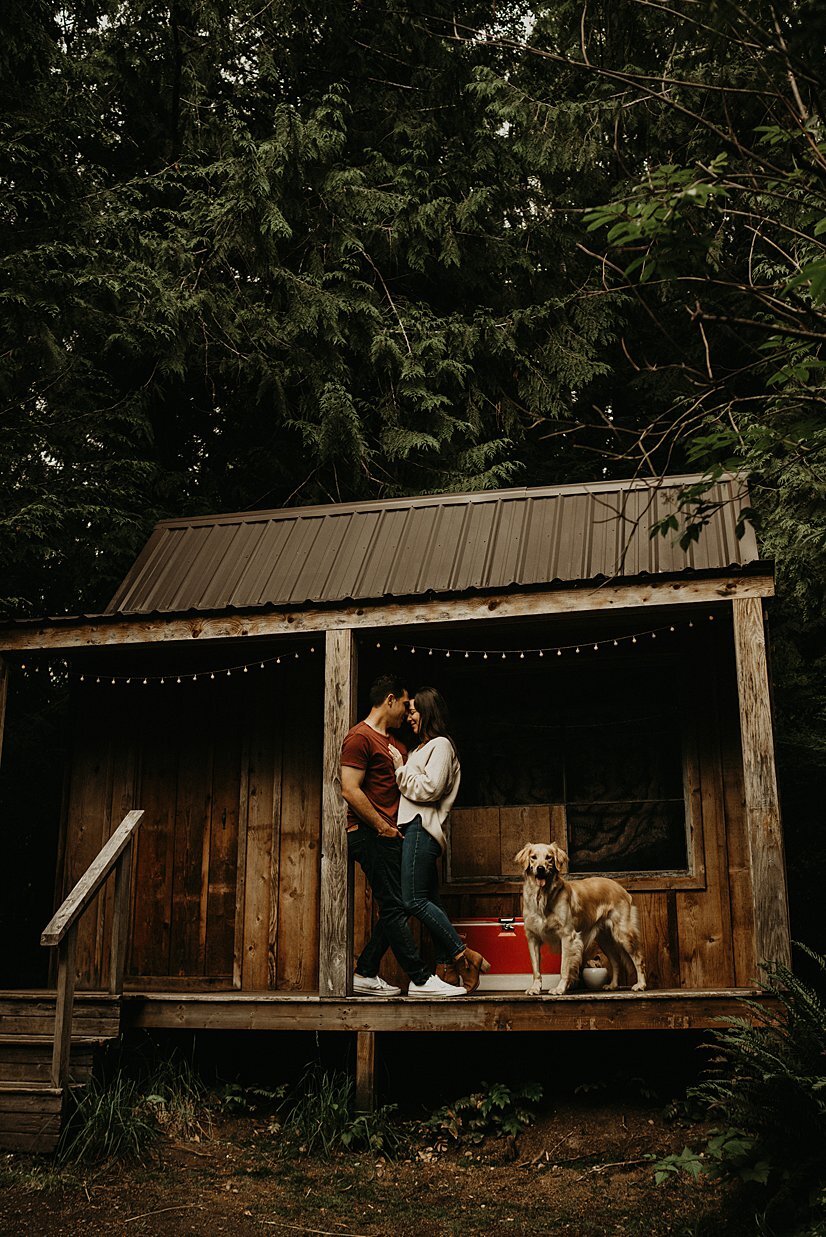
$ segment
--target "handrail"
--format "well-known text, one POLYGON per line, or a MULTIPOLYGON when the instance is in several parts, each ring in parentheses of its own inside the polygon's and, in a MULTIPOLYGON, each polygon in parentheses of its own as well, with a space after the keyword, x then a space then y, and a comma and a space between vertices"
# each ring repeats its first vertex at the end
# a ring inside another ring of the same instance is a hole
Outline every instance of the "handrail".
POLYGON ((105 844, 42 932, 40 944, 44 946, 55 946, 61 942, 69 929, 82 915, 129 843, 144 814, 144 810, 131 810, 105 844))
POLYGON ((115 874, 115 890, 111 936, 109 992, 118 996, 122 990, 128 930, 127 922, 131 871, 131 848, 134 836, 144 815, 144 810, 136 809, 129 812, 81 877, 41 934, 41 945, 58 948, 58 968, 51 1080, 54 1087, 65 1087, 68 1078, 75 982, 75 965, 78 922, 114 868, 115 874))

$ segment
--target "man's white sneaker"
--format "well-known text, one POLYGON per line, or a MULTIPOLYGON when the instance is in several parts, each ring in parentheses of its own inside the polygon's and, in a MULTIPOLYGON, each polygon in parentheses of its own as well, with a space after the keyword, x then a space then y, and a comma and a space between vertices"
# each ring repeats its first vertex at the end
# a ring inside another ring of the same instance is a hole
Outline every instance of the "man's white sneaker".
POLYGON ((355 972, 353 980, 353 986, 354 994, 375 995, 387 997, 401 995, 401 989, 389 984, 379 976, 371 977, 365 977, 355 972))
POLYGON ((456 986, 447 983, 435 975, 431 975, 422 985, 410 983, 407 995, 411 997, 434 998, 441 998, 462 997, 466 995, 466 989, 461 985, 456 986))

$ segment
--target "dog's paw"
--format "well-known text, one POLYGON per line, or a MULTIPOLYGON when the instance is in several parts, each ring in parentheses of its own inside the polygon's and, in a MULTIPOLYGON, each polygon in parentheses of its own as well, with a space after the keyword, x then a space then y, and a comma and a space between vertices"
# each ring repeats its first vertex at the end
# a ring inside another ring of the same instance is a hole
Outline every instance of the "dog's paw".
POLYGON ((617 981, 613 981, 606 984, 603 990, 608 991, 613 991, 617 990, 619 985, 617 981))
POLYGON ((644 991, 646 988, 646 981, 642 980, 632 986, 632 991, 644 991))
POLYGON ((568 988, 567 984, 560 983, 558 986, 550 990, 550 995, 563 995, 567 992, 568 988))
POLYGON ((535 983, 525 990, 526 995, 537 996, 542 995, 542 989, 541 984, 535 983))

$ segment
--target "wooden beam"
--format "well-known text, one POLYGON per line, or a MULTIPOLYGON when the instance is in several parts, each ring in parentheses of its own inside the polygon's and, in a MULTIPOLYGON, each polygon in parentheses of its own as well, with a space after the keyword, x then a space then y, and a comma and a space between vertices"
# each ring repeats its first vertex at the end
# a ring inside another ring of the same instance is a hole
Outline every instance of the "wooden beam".
POLYGON ((719 1017, 750 1017, 743 998, 756 996, 754 989, 730 989, 711 991, 664 990, 641 993, 625 992, 535 997, 487 994, 451 1000, 424 1000, 420 998, 320 998, 316 995, 220 993, 206 994, 157 993, 129 994, 124 999, 122 1024, 126 1027, 196 1029, 339 1031, 354 1033, 394 1032, 565 1031, 699 1029, 717 1026, 719 1017))
POLYGON ((326 632, 323 762, 319 960, 319 990, 323 996, 344 996, 348 990, 352 973, 352 935, 348 925, 351 919, 351 908, 348 896, 348 859, 346 835, 346 805, 341 794, 340 763, 342 743, 353 719, 353 695, 355 675, 355 642, 351 630, 326 632))
POLYGON ((371 1031, 362 1031, 356 1033, 356 1068, 355 1091, 355 1108, 357 1112, 373 1112, 375 1105, 375 1033, 371 1031))
POLYGON ((108 616, 75 622, 23 623, 0 628, 0 650, 17 651, 40 649, 89 648, 160 643, 297 635, 354 628, 384 627, 618 610, 634 607, 706 604, 740 598, 756 598, 774 595, 774 580, 766 574, 697 579, 653 580, 641 583, 590 585, 539 591, 523 591, 483 596, 446 598, 433 601, 380 602, 334 608, 235 615, 114 618, 108 616))
POLYGON ((744 779, 745 817, 755 915, 755 949, 757 962, 777 962, 789 966, 791 958, 790 936, 783 845, 775 764, 773 731, 762 606, 759 598, 737 598, 732 602, 744 779))

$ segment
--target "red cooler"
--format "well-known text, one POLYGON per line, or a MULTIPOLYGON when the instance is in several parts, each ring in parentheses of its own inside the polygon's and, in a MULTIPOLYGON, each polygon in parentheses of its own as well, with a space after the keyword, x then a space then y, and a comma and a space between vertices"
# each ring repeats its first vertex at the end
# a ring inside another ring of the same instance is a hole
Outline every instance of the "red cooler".
MULTIPOLYGON (((481 976, 479 991, 524 991, 532 984, 532 968, 522 919, 513 916, 493 919, 468 919, 456 921, 454 925, 459 935, 468 946, 482 954, 491 964, 490 972, 481 976)), ((558 982, 562 956, 542 944, 541 963, 544 987, 553 986, 558 982)))

